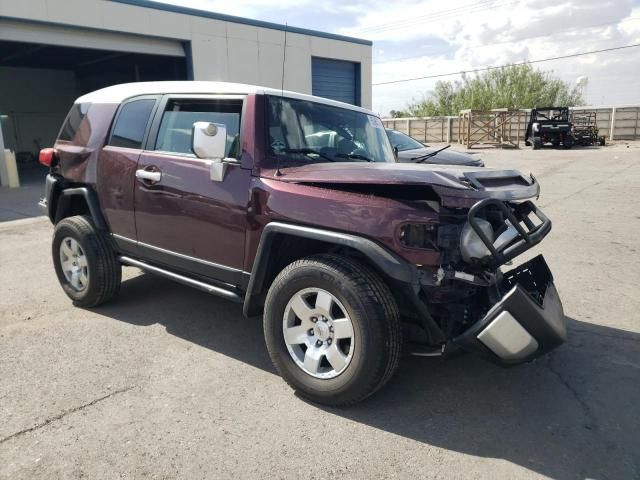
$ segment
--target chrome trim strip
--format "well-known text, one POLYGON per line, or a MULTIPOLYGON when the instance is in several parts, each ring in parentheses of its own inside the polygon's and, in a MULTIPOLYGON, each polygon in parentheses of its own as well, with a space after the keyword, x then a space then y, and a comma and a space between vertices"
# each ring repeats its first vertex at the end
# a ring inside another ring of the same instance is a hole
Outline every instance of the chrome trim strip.
POLYGON ((165 249, 141 242, 136 241, 120 235, 112 233, 111 235, 115 238, 132 244, 157 251, 169 255, 206 265, 215 268, 221 269, 232 272, 250 275, 249 272, 208 261, 165 249))
POLYGON ((243 298, 238 294, 225 289, 196 280, 164 269, 141 262, 125 256, 121 256, 117 259, 123 264, 137 267, 141 269, 192 287, 208 293, 229 299, 239 303, 243 302, 243 298))
POLYGON ((116 239, 136 245, 137 243, 138 242, 127 237, 113 233, 111 233, 111 236, 116 239))

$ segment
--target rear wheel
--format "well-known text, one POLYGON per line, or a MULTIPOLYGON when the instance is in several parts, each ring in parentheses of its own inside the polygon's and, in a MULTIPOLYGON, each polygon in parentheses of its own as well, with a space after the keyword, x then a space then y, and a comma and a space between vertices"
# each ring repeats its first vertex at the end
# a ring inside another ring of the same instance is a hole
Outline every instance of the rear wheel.
POLYGON ((362 400, 383 386, 394 373, 398 365, 401 343, 401 328, 397 305, 387 286, 377 274, 361 263, 350 258, 334 255, 318 255, 294 262, 284 269, 274 281, 268 293, 265 307, 264 324, 265 340, 273 363, 285 381, 301 395, 313 401, 328 405, 348 405, 362 400))
POLYGON ((563 143, 564 148, 567 149, 571 149, 573 146, 573 142, 574 144, 573 138, 570 137, 566 137, 563 143))
POLYGON ((121 281, 121 267, 104 233, 96 229, 90 217, 84 216, 75 216, 64 219, 57 224, 54 232, 52 250, 53 261, 56 273, 63 290, 73 301, 74 305, 82 307, 92 307, 106 302, 116 295, 119 289, 121 281))
POLYGON ((541 148, 542 148, 542 139, 539 137, 534 137, 532 141, 532 144, 533 150, 537 150, 541 148))

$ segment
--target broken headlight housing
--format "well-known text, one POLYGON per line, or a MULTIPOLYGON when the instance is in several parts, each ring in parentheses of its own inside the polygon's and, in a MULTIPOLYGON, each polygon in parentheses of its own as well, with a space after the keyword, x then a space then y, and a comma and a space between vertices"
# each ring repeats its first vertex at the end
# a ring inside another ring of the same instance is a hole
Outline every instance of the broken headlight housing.
MULTIPOLYGON (((460 240, 460 252, 464 261, 468 263, 483 259, 491 255, 490 251, 483 241, 473 228, 469 222, 466 222, 462 229, 460 240)), ((492 243, 494 239, 494 231, 491 223, 483 219, 477 219, 476 224, 492 243)))
POLYGON ((435 225, 420 223, 408 223, 402 225, 399 230, 398 236, 401 244, 406 247, 410 248, 429 249, 436 250, 437 231, 435 225))

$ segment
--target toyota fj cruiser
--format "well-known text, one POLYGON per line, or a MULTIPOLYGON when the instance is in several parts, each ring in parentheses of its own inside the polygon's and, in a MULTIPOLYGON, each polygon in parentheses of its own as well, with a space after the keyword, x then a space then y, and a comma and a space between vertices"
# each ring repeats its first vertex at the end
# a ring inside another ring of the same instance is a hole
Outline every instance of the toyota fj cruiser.
POLYGON ((294 389, 313 401, 333 405, 355 404, 382 387, 395 372, 403 345, 415 353, 438 356, 460 349, 478 353, 506 366, 530 361, 562 343, 566 336, 564 312, 549 269, 541 255, 503 274, 499 268, 540 242, 551 230, 551 222, 532 201, 540 194, 537 181, 516 171, 469 167, 397 163, 381 120, 368 110, 322 98, 245 85, 208 82, 159 82, 117 85, 82 96, 73 104, 54 147, 41 151, 40 161, 50 167, 43 203, 54 226, 52 251, 55 270, 64 291, 78 307, 94 307, 113 298, 121 284, 121 265, 137 267, 242 304, 245 316, 263 315, 266 346, 277 370, 294 389))

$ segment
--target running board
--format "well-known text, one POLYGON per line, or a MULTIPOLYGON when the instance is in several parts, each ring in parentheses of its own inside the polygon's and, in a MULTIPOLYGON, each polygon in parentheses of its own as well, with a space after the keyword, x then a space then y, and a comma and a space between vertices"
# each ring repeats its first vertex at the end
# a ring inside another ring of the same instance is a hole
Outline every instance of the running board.
POLYGON ((122 264, 137 267, 143 270, 169 279, 197 289, 213 295, 219 296, 239 303, 243 303, 244 299, 236 293, 226 289, 193 279, 164 269, 121 255, 118 259, 122 264))

